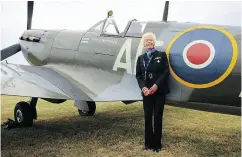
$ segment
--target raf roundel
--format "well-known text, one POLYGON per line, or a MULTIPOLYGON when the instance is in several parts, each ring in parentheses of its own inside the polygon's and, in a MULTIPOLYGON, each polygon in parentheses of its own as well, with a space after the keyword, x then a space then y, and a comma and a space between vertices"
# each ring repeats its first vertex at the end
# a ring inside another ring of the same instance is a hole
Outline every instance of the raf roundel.
POLYGON ((183 59, 186 64, 190 67, 195 69, 199 69, 203 68, 207 66, 213 61, 215 53, 215 50, 213 46, 210 42, 203 40, 197 40, 190 43, 184 48, 183 53, 183 59))
POLYGON ((236 41, 230 33, 223 29, 217 27, 209 26, 199 26, 187 29, 175 36, 169 44, 166 51, 169 59, 171 75, 178 81, 183 84, 189 87, 196 88, 208 88, 213 86, 219 83, 225 79, 231 72, 236 62, 238 54, 238 50, 236 41))

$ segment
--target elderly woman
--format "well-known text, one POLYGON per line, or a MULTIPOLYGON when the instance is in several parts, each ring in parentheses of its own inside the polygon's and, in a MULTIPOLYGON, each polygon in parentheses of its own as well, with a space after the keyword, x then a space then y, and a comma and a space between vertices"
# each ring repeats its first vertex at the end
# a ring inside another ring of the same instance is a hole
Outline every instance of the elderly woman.
POLYGON ((161 141, 162 135, 162 122, 163 112, 165 100, 165 96, 169 91, 168 85, 169 67, 167 57, 165 52, 160 52, 154 48, 156 39, 155 35, 152 33, 145 33, 142 38, 144 42, 144 46, 145 50, 143 54, 138 57, 136 69, 136 78, 140 87, 143 99, 143 105, 145 121, 145 150, 151 149, 156 152, 160 151, 162 147, 161 141), (154 114, 154 130, 153 132, 152 120, 153 112, 154 114))

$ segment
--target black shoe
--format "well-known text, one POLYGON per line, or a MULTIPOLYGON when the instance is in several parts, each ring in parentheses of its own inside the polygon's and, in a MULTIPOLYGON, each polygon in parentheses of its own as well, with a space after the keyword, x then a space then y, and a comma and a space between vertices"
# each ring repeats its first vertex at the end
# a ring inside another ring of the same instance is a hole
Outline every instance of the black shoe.
POLYGON ((160 152, 162 150, 159 148, 155 149, 153 149, 153 152, 160 152))
POLYGON ((145 145, 144 150, 152 150, 152 148, 148 146, 146 146, 145 145))

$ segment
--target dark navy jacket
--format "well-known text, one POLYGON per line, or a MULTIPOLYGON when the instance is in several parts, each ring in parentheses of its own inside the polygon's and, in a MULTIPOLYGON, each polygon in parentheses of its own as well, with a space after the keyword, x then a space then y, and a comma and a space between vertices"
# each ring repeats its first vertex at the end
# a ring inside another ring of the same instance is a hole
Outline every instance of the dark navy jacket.
POLYGON ((136 68, 136 78, 138 82, 139 86, 141 90, 145 87, 149 88, 153 86, 155 84, 157 84, 158 88, 159 89, 155 92, 158 94, 163 94, 161 95, 168 94, 169 92, 168 78, 170 74, 169 71, 169 66, 167 57, 165 52, 161 52, 157 50, 153 53, 153 54, 149 64, 147 67, 147 71, 144 65, 144 61, 147 66, 149 59, 146 54, 143 54, 138 57, 136 68))

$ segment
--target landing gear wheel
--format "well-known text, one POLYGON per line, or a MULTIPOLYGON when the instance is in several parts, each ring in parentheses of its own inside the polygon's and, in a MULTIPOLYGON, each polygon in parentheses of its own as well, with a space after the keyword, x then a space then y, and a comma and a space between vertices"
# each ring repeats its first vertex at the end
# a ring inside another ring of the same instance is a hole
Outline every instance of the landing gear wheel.
POLYGON ((89 111, 85 111, 81 110, 78 109, 79 114, 82 116, 93 116, 96 110, 96 106, 95 102, 89 101, 87 101, 88 107, 89 107, 89 111))
POLYGON ((15 121, 19 123, 22 126, 32 126, 33 124, 33 118, 31 113, 31 109, 29 104, 26 102, 22 101, 18 103, 17 103, 14 110, 14 115, 15 121))

